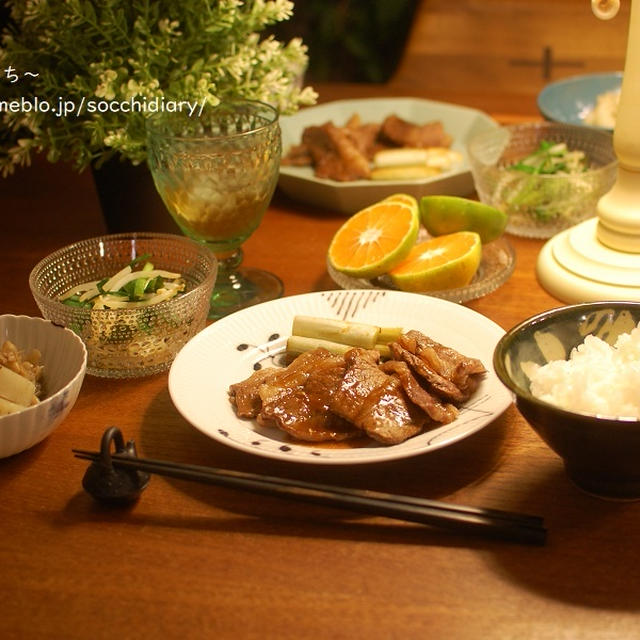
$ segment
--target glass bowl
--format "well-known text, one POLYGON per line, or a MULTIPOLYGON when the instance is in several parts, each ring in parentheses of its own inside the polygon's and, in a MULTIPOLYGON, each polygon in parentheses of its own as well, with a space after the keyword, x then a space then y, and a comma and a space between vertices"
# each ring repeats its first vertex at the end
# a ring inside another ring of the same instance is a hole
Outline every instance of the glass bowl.
MULTIPOLYGON (((563 408, 534 396, 531 392, 528 372, 534 364, 543 365, 552 360, 567 360, 574 348, 582 344, 588 335, 595 335, 612 346, 621 333, 630 333, 640 320, 640 302, 604 301, 559 307, 531 317, 509 330, 499 341, 494 352, 493 364, 499 378, 514 394, 517 408, 537 434, 563 461, 568 476, 578 487, 591 494, 606 498, 626 500, 640 498, 640 420, 633 417, 620 418, 563 408)), ((572 383, 576 385, 576 393, 580 393, 580 379, 574 378, 572 383)), ((592 383, 587 386, 588 393, 597 393, 592 383)))
POLYGON ((512 125, 480 133, 469 141, 467 149, 476 191, 481 201, 508 213, 507 232, 515 235, 538 238, 548 238, 559 232, 595 215, 598 201, 613 185, 616 177, 617 163, 610 132, 562 123, 536 122, 512 125), (588 170, 577 174, 531 174, 509 167, 537 149, 541 141, 557 143, 564 142, 570 151, 579 150, 584 152, 589 163, 588 170))
POLYGON ((210 298, 217 274, 217 261, 209 249, 194 241, 179 235, 140 232, 108 235, 84 240, 62 248, 40 261, 31 272, 29 282, 32 293, 44 317, 55 323, 72 329, 85 343, 88 353, 87 373, 100 377, 125 378, 146 376, 167 370, 182 346, 205 326, 210 303, 210 298), (93 309, 64 305, 57 298, 72 287, 85 282, 112 276, 135 258, 146 254, 157 268, 181 273, 186 283, 185 293, 155 305, 124 309, 93 309))

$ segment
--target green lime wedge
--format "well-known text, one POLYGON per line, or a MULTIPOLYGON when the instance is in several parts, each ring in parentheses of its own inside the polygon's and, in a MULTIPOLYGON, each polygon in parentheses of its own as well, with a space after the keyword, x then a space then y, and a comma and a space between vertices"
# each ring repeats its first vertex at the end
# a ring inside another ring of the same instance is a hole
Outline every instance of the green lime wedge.
POLYGON ((438 236, 463 231, 472 231, 478 233, 483 244, 490 242, 501 236, 505 229, 507 222, 507 214, 495 208, 477 201, 455 196, 437 195, 439 196, 423 196, 420 200, 420 213, 422 222, 431 236, 438 236))

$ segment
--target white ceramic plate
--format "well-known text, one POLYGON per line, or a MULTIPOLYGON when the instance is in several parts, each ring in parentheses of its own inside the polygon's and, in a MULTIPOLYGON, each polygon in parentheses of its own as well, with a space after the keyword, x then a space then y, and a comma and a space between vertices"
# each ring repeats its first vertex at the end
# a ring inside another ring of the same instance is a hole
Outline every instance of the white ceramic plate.
POLYGON ((430 178, 406 181, 381 181, 361 180, 345 182, 316 178, 311 167, 280 166, 279 188, 294 199, 334 211, 351 214, 391 194, 401 192, 411 194, 418 198, 424 195, 437 194, 467 196, 475 190, 466 153, 466 142, 479 131, 499 126, 485 113, 466 107, 441 102, 410 98, 367 98, 363 99, 337 101, 303 109, 291 116, 282 116, 280 120, 284 154, 293 145, 300 143, 303 130, 307 127, 331 121, 337 126, 343 126, 351 115, 358 113, 364 122, 382 122, 385 117, 394 114, 409 121, 420 124, 435 120, 441 120, 446 132, 453 137, 452 148, 463 154, 463 162, 457 169, 430 178))
POLYGON ((288 297, 254 306, 221 319, 198 334, 181 350, 170 369, 168 387, 173 403, 186 420, 208 436, 228 446, 256 455, 301 463, 340 464, 369 463, 408 457, 447 446, 481 429, 500 415, 512 403, 511 395, 498 379, 492 366, 493 350, 504 332, 499 326, 477 312, 445 300, 394 291, 328 291, 288 297), (253 420, 239 419, 228 397, 229 386, 248 377, 257 367, 277 365, 282 356, 295 314, 361 321, 420 330, 434 339, 467 355, 481 359, 488 371, 477 391, 454 422, 426 432, 397 445, 385 446, 372 442, 366 446, 335 448, 309 443, 296 443, 277 428, 262 428, 253 420))

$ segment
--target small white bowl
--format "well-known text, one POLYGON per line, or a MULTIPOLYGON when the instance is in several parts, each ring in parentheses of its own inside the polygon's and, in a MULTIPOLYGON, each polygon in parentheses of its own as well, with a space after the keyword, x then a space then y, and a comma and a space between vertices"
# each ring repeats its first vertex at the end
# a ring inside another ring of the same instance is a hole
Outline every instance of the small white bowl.
POLYGON ((7 457, 28 449, 48 436, 67 416, 77 399, 85 374, 87 363, 87 351, 81 339, 70 330, 56 325, 46 319, 23 316, 9 315, 0 315, 0 345, 9 339, 21 350, 28 351, 35 348, 41 352, 44 367, 42 383, 43 387, 43 397, 38 404, 18 412, 0 417, 0 458, 7 457))

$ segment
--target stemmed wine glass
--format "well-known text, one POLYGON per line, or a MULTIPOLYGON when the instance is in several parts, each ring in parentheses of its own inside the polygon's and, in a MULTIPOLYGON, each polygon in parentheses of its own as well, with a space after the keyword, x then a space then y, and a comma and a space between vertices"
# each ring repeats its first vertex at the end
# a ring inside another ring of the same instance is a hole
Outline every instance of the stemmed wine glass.
POLYGON ((267 104, 250 100, 235 100, 204 108, 202 114, 191 116, 188 110, 157 113, 147 119, 148 163, 157 189, 171 215, 185 235, 208 246, 219 260, 218 276, 211 299, 210 318, 216 319, 248 306, 282 296, 283 286, 279 277, 265 271, 241 266, 243 254, 241 246, 258 227, 271 200, 277 183, 281 150, 281 140, 277 109, 267 104))

